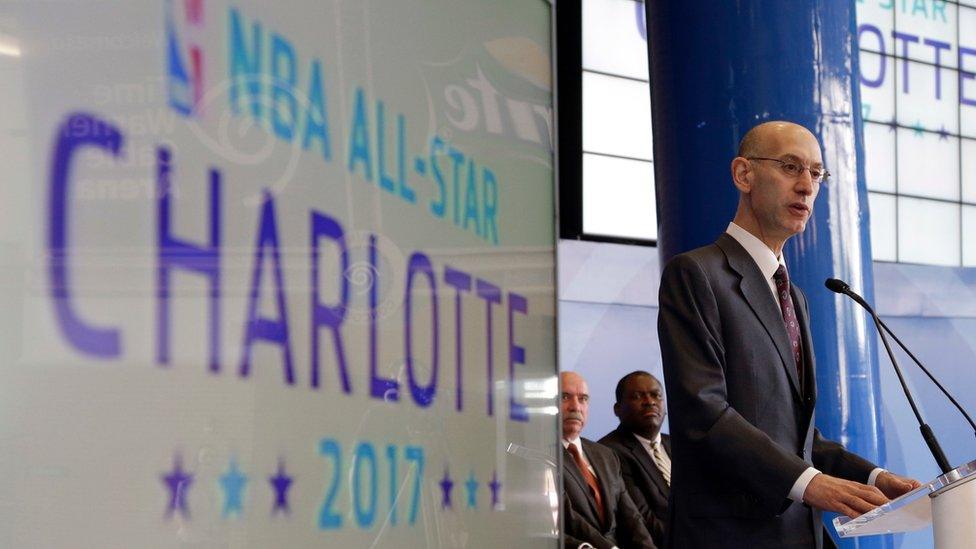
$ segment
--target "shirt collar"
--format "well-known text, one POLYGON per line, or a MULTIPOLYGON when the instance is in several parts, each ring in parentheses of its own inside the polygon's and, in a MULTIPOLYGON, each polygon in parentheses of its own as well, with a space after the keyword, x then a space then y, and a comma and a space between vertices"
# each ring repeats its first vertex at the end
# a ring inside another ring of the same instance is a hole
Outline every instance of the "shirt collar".
POLYGON ((660 444, 661 440, 661 436, 660 432, 652 439, 648 439, 634 433, 633 434, 636 439, 644 445, 653 448, 654 445, 660 444))
POLYGON ((582 450, 581 444, 581 440, 579 436, 578 436, 570 440, 566 440, 565 438, 561 439, 563 444, 564 448, 568 448, 569 445, 572 444, 576 446, 578 450, 582 450))
POLYGON ((733 222, 729 222, 726 232, 742 246, 750 256, 758 267, 763 275, 767 280, 771 279, 780 265, 786 268, 785 260, 781 254, 778 259, 770 248, 757 237, 733 222))

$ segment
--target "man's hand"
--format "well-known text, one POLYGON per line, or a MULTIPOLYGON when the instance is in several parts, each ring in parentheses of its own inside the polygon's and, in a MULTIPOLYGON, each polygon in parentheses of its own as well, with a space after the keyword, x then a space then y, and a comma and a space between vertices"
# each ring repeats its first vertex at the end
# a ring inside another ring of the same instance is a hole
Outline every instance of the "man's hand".
POLYGON ((837 512, 854 518, 890 500, 878 488, 852 481, 845 480, 820 473, 815 476, 807 486, 803 496, 804 502, 812 506, 823 510, 837 512))
POLYGON ((900 476, 886 471, 879 473, 875 480, 875 486, 886 496, 892 500, 902 495, 920 487, 921 483, 917 480, 900 476))

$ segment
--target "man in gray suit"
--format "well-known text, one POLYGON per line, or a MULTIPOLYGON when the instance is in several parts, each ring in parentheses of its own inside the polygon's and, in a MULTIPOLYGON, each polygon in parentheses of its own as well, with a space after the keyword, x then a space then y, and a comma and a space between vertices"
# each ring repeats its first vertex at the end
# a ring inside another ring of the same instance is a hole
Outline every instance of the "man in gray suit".
POLYGON ((660 290, 659 332, 670 411, 673 458, 669 539, 672 547, 814 548, 822 545, 821 509, 856 516, 918 486, 919 482, 891 474, 822 437, 813 424, 816 395, 815 365, 806 297, 790 282, 781 251, 788 238, 804 230, 822 181, 830 176, 824 167, 819 142, 806 128, 787 122, 767 122, 752 129, 743 137, 737 157, 730 163, 733 182, 741 195, 734 220, 714 244, 674 257, 664 268, 660 290))
POLYGON ((616 401, 613 407, 614 414, 621 420, 618 428, 603 437, 599 442, 614 450, 620 460, 622 476, 632 499, 642 515, 655 543, 659 546, 664 546, 671 477, 671 450, 670 437, 660 432, 666 413, 664 389, 657 378, 645 371, 634 371, 620 378, 615 390, 616 401))
POLYGON ((655 549, 655 545, 625 487, 620 471, 620 464, 613 451, 595 442, 579 437, 588 416, 589 394, 585 379, 573 372, 564 372, 560 374, 563 458, 564 520, 565 530, 564 543, 566 548, 595 547, 599 549, 626 548, 655 549))

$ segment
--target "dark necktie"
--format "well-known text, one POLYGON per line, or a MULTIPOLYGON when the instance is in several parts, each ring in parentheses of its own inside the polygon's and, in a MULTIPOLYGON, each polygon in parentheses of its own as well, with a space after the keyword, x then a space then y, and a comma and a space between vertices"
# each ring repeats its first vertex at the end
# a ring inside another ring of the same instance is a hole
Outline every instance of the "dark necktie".
POLYGON ((583 476, 586 483, 589 487, 597 508, 599 519, 601 523, 601 527, 605 527, 606 523, 604 507, 602 501, 602 497, 598 481, 582 458, 581 454, 575 444, 569 444, 567 448, 583 476))
POLYGON ((790 293, 790 284, 787 272, 784 266, 780 265, 773 275, 776 284, 777 294, 785 325, 790 341, 793 355, 796 365, 799 383, 802 389, 803 378, 803 367, 799 324, 796 316, 795 309, 790 293))

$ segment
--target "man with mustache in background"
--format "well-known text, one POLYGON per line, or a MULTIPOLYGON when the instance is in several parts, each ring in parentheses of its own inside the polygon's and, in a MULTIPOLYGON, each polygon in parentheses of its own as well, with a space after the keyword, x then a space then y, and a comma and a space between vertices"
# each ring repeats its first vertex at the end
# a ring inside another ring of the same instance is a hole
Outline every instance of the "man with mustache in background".
POLYGON ((803 293, 790 283, 782 251, 787 240, 805 229, 821 184, 829 177, 817 138, 806 127, 776 120, 758 125, 745 134, 730 168, 740 201, 733 221, 715 243, 674 257, 664 268, 660 289, 658 326, 669 406, 673 461, 668 533, 670 546, 690 549, 720 547, 761 549, 820 548, 823 542, 822 510, 856 516, 920 486, 918 482, 889 473, 821 436, 815 427, 816 377, 808 307, 803 293))
POLYGON ((671 452, 670 437, 660 432, 666 413, 664 390, 657 378, 645 371, 634 371, 620 379, 615 390, 616 401, 613 407, 614 415, 620 419, 619 427, 600 439, 599 443, 614 450, 621 463, 622 476, 632 499, 644 518, 647 527, 657 545, 665 546, 667 512, 671 478, 671 452))
POLYGON ((589 395, 586 381, 574 372, 562 372, 560 376, 561 392, 561 411, 563 455, 563 469, 565 548, 595 547, 599 549, 625 548, 652 549, 656 548, 641 516, 627 492, 620 471, 620 463, 613 451, 580 436, 588 416, 589 395))

